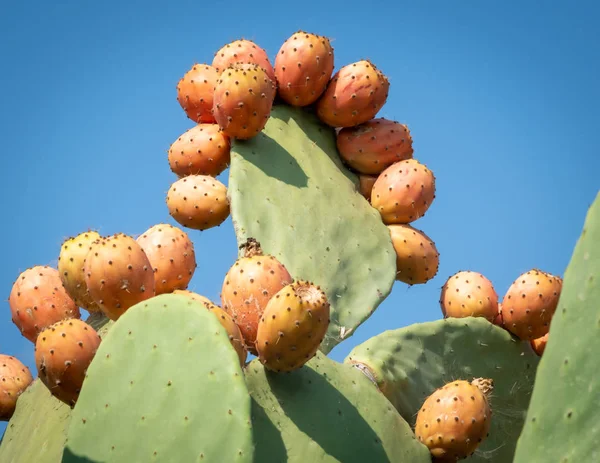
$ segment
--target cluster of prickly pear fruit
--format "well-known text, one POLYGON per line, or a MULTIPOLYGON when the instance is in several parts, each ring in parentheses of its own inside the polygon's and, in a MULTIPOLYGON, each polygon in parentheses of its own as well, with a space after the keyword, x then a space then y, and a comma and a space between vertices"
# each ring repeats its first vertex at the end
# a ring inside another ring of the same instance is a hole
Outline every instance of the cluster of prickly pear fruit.
MULTIPOLYGON (((240 253, 223 278, 219 305, 188 288, 197 268, 193 237, 175 225, 158 223, 136 237, 120 232, 106 237, 92 229, 66 240, 60 250, 57 268, 36 266, 19 274, 8 299, 13 323, 34 346, 39 380, 53 397, 68 405, 75 418, 68 433, 72 443, 86 454, 107 452, 89 439, 87 428, 102 429, 103 421, 140 423, 138 416, 94 397, 111 397, 112 389, 126 395, 138 386, 136 392, 156 398, 168 418, 149 412, 140 418, 146 423, 165 418, 181 432, 193 427, 193 434, 225 446, 236 440, 238 461, 294 461, 344 459, 365 452, 375 461, 446 461, 475 457, 490 436, 496 442, 504 437, 492 435, 496 421, 504 416, 492 393, 496 383, 503 398, 507 395, 505 372, 455 350, 454 339, 476 330, 480 347, 489 341, 503 350, 489 353, 487 359, 502 356, 505 364, 532 366, 522 349, 523 343, 541 357, 559 301, 563 279, 537 269, 521 274, 500 299, 491 281, 476 271, 461 271, 451 276, 441 289, 439 304, 445 319, 466 319, 463 328, 446 321, 448 332, 440 336, 421 323, 416 333, 403 333, 403 343, 394 346, 384 334, 374 342, 381 350, 366 346, 367 355, 341 364, 327 360, 321 351, 334 322, 341 327, 337 343, 346 338, 364 319, 338 307, 337 300, 355 291, 363 276, 345 261, 332 262, 333 269, 304 264, 313 259, 314 243, 321 242, 328 252, 351 241, 357 250, 348 255, 359 261, 361 243, 373 247, 368 234, 347 236, 341 231, 295 227, 284 220, 304 207, 301 190, 279 166, 269 174, 282 186, 292 184, 300 192, 292 211, 285 210, 283 199, 272 195, 251 207, 277 210, 270 218, 266 240, 249 237, 243 225, 235 224, 240 253), (199 409, 184 415, 185 387, 192 397, 208 394, 200 409, 211 410, 212 399, 229 418, 211 437, 194 418, 199 409), (319 440, 297 424, 321 418, 303 414, 312 405, 305 401, 315 389, 321 395, 313 398, 324 412, 325 432, 338 434, 340 444, 318 445, 319 440), (98 376, 111 371, 113 354, 123 373, 132 358, 143 364, 146 380, 98 376), (289 452, 266 459, 260 443, 252 454, 249 428, 256 442, 271 441, 278 432, 289 452), (297 247, 277 254, 264 251, 288 234, 298 243, 297 247), (193 374, 167 369, 175 359, 184 357, 193 374), (184 392, 171 411, 165 395, 183 385, 184 392), (439 362, 462 363, 460 374, 430 365, 439 362), (404 347, 411 373, 400 367, 396 355, 404 347), (410 428, 408 412, 418 400, 416 419, 410 428), (439 338, 448 345, 433 347, 425 338, 439 338), (358 395, 369 402, 359 414, 358 395), (92 314, 87 321, 81 320, 81 308, 92 314), (299 441, 308 453, 297 455, 299 441), (345 316, 353 321, 346 326, 339 321, 345 316), (219 395, 231 384, 231 395, 219 395), (99 316, 106 329, 94 324, 99 316), (153 373, 163 382, 158 388, 153 373)), ((353 194, 361 201, 359 220, 373 218, 390 242, 382 254, 389 254, 395 280, 411 285, 429 283, 438 273, 440 255, 432 239, 413 225, 429 211, 436 194, 436 179, 432 171, 414 157, 413 141, 407 125, 376 116, 386 103, 391 86, 385 74, 368 59, 344 65, 334 73, 334 51, 328 38, 298 30, 277 51, 273 66, 265 50, 250 40, 235 40, 216 52, 211 63, 194 64, 177 83, 177 102, 194 125, 175 140, 168 150, 168 163, 176 178, 166 196, 166 214, 186 229, 204 231, 219 226, 235 211, 254 212, 233 201, 227 186, 216 178, 258 147, 272 146, 262 155, 277 157, 279 153, 272 145, 259 143, 269 137, 269 123, 282 117, 276 107, 283 105, 314 114, 315 121, 291 114, 304 140, 275 140, 277 147, 298 160, 308 145, 320 147, 309 154, 330 165, 335 156, 339 170, 355 176, 353 194), (330 139, 319 145, 314 134, 325 132, 330 139)), ((19 397, 34 381, 28 369, 13 357, 0 355, 0 419, 8 420, 18 412, 19 397)), ((118 451, 125 462, 159 457, 136 452, 135 445, 118 451)), ((529 400, 531 377, 524 379, 525 386, 513 393, 522 402, 529 400)), ((221 461, 214 448, 193 455, 206 461, 221 461)), ((324 182, 316 174, 306 184, 324 182)), ((244 168, 229 175, 236 182, 244 168)), ((375 307, 360 308, 370 316, 375 307)))

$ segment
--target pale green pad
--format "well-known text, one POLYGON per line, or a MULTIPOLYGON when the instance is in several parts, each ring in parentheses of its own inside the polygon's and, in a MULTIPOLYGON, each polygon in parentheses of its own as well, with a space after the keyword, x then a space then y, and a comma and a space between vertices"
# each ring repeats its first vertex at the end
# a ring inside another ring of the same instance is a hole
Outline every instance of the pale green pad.
POLYGON ((535 372, 539 359, 528 343, 517 340, 506 331, 482 318, 469 317, 460 319, 452 318, 412 325, 404 328, 387 331, 368 340, 354 349, 343 362, 349 364, 356 363, 368 366, 382 390, 406 420, 413 426, 419 409, 427 397, 439 387, 456 379, 471 380, 475 377, 491 378, 494 382, 494 390, 490 400, 493 413, 489 436, 479 447, 473 456, 464 461, 511 463, 517 439, 523 425, 533 386, 535 372))
POLYGON ((323 288, 332 305, 331 324, 320 350, 327 353, 366 320, 390 292, 396 276, 396 258, 388 228, 382 223, 380 215, 357 191, 357 178, 342 165, 337 150, 334 130, 326 126, 306 110, 285 105, 273 106, 270 118, 262 132, 250 140, 232 142, 229 190, 232 218, 239 245, 251 236, 259 241, 265 253, 272 254, 284 264, 294 279, 310 280, 323 288))
POLYGON ((8 424, 0 448, 0 463, 60 463, 63 453, 63 449, 66 437, 66 431, 71 419, 71 410, 69 406, 54 397, 40 380, 36 379, 23 393, 18 400, 15 412, 8 424))
POLYGON ((100 463, 165 462, 253 462, 253 450, 250 399, 238 357, 218 319, 200 303, 184 295, 164 294, 133 306, 115 323, 103 340, 91 365, 73 414, 63 461, 67 463, 92 461, 100 463))
POLYGON ((558 307, 552 319, 548 341, 537 372, 534 389, 524 428, 518 442, 514 463, 554 462, 559 463, 590 463, 600 461, 600 382, 599 378, 600 332, 600 193, 588 212, 583 228, 583 232, 576 245, 569 265, 565 273, 558 307))
POLYGON ((428 449, 417 440, 406 422, 389 402, 363 374, 349 366, 335 362, 319 352, 316 356, 303 367, 293 372, 284 374, 268 372, 256 359, 247 367, 247 382, 253 401, 253 423, 256 442, 255 462, 263 463, 323 463, 327 462, 356 463, 425 463, 431 461, 428 449))

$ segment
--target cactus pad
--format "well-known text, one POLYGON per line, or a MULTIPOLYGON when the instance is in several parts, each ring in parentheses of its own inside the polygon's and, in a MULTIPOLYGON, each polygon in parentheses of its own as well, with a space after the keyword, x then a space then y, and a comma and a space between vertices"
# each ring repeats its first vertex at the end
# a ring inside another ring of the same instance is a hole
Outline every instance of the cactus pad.
POLYGON ((53 396, 40 380, 36 379, 23 393, 19 398, 14 415, 9 422, 0 446, 0 461, 4 463, 60 463, 66 438, 66 433, 71 417, 71 408, 53 396))
POLYGON ((252 415, 256 447, 255 460, 262 463, 342 462, 347 463, 379 462, 418 463, 431 461, 428 448, 418 442, 408 425, 384 396, 379 393, 373 383, 358 371, 346 365, 338 363, 317 352, 316 356, 300 369, 288 374, 269 373, 256 359, 246 369, 247 382, 253 401, 252 415))
POLYGON ((496 463, 511 463, 517 439, 523 425, 533 386, 535 372, 539 359, 528 343, 517 340, 506 331, 482 318, 470 317, 459 319, 448 319, 423 323, 385 332, 372 338, 353 349, 344 362, 355 365, 378 384, 380 389, 413 427, 417 413, 426 398, 438 388, 451 381, 459 379, 471 380, 475 377, 491 378, 494 382, 494 390, 490 400, 493 416, 489 435, 470 458, 464 461, 492 461, 496 463))
POLYGON ((600 461, 600 427, 598 423, 598 405, 600 401, 600 385, 597 356, 600 349, 600 194, 598 194, 587 215, 582 234, 577 243, 565 274, 558 306, 551 323, 548 341, 537 371, 533 393, 525 424, 517 446, 514 463, 558 462, 567 463, 600 461))
POLYGON ((218 319, 199 302, 183 295, 164 294, 139 303, 127 310, 104 338, 87 372, 87 376, 73 414, 63 459, 65 463, 93 461, 102 462, 164 461, 253 462, 253 450, 250 399, 238 357, 218 319))
POLYGON ((358 191, 358 178, 343 166, 338 154, 334 129, 326 126, 306 110, 276 104, 263 131, 251 140, 232 140, 229 192, 232 218, 238 242, 243 244, 249 236, 259 241, 265 253, 273 255, 284 264, 294 279, 309 280, 322 287, 331 303, 331 321, 328 332, 320 348, 322 352, 327 353, 366 320, 390 292, 396 276, 396 255, 392 245, 389 230, 384 226, 378 213, 358 191))

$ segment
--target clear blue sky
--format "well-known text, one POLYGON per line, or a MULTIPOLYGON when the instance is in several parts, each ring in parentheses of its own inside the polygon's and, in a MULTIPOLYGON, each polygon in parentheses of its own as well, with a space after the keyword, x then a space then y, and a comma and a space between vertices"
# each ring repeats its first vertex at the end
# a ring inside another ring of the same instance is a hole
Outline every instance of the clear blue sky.
MULTIPOLYGON (((425 286, 395 285, 392 293, 365 325, 330 354, 340 361, 355 345, 384 330, 440 318, 439 291, 445 280, 457 270, 477 270, 492 280, 501 296, 520 273, 536 267, 562 276, 580 232, 586 211, 600 186, 598 139, 600 88, 598 81, 600 57, 599 7, 590 2, 544 2, 543 8, 533 2, 400 2, 400 6, 383 8, 381 3, 305 1, 285 7, 283 2, 123 2, 8 2, 0 14, 0 49, 2 58, 0 126, 3 182, 0 186, 3 215, 0 240, 4 247, 0 276, 0 352, 17 356, 36 373, 31 345, 12 324, 7 299, 13 282, 20 272, 33 265, 56 265, 62 239, 91 227, 103 234, 122 232, 135 235, 160 222, 176 224, 167 213, 164 195, 175 178, 169 168, 166 151, 175 139, 193 125, 176 102, 176 83, 194 62, 211 62, 214 52, 227 42, 244 36, 267 49, 272 61, 283 41, 299 28, 331 37, 334 44, 336 68, 369 57, 391 80, 389 99, 379 115, 406 123, 412 131, 416 158, 430 167, 437 176, 437 197, 426 217, 414 223, 435 240, 442 257, 438 276, 425 286)), ((199 263, 191 288, 218 302, 223 276, 236 257, 236 242, 230 218, 221 227, 204 232, 191 231, 199 263)), ((227 171, 218 178, 227 183, 227 171)))

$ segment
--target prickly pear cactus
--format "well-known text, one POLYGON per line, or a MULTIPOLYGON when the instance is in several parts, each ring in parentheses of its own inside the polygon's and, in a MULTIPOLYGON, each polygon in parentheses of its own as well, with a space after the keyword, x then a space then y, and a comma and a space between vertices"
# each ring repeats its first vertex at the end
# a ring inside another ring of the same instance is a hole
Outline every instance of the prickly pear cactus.
POLYGON ((238 357, 218 319, 199 302, 183 295, 165 294, 140 303, 128 309, 106 335, 90 367, 73 414, 63 459, 64 463, 91 461, 103 462, 164 461, 253 462, 253 452, 250 399, 238 357))
POLYGON ((36 379, 28 389, 24 391, 17 402, 15 413, 11 419, 4 434, 0 448, 0 461, 4 463, 60 463, 66 438, 66 432, 71 419, 71 408, 53 396, 40 380, 36 379))
POLYGON ((262 463, 321 463, 330 462, 359 463, 370 462, 423 463, 431 461, 429 450, 416 439, 409 426, 385 397, 380 394, 368 378, 349 366, 335 362, 319 352, 304 367, 289 374, 279 374, 267 371, 256 359, 246 367, 246 378, 252 398, 252 416, 256 447, 255 461, 262 463))
POLYGON ((471 380, 476 377, 491 378, 494 382, 494 390, 490 400, 493 414, 489 436, 466 461, 505 463, 512 462, 516 442, 523 424, 533 386, 535 372, 539 359, 528 343, 517 340, 506 331, 482 318, 470 317, 459 319, 449 319, 423 323, 385 332, 370 339, 353 349, 344 362, 355 366, 376 382, 383 393, 394 405, 405 419, 413 426, 419 409, 427 397, 438 388, 451 381, 459 379, 471 380))
POLYGON ((281 261, 296 279, 309 280, 322 287, 331 303, 331 323, 320 351, 327 353, 366 320, 390 292, 396 276, 396 255, 392 245, 389 231, 382 222, 378 212, 370 206, 358 190, 358 178, 343 166, 337 152, 334 129, 324 125, 312 114, 301 108, 278 105, 273 108, 265 129, 255 137, 247 141, 232 140, 229 194, 231 201, 231 214, 239 244, 251 237, 257 239, 266 254, 271 254, 281 261))
POLYGON ((600 461, 600 428, 598 424, 598 405, 600 401, 600 382, 598 378, 597 357, 600 347, 600 194, 598 194, 587 215, 582 234, 577 243, 565 274, 559 304, 551 323, 548 341, 537 371, 533 393, 525 424, 516 449, 515 463, 531 463, 555 461, 572 463, 600 461))

